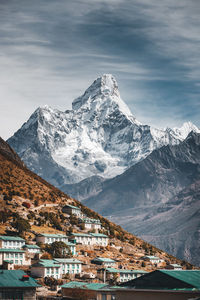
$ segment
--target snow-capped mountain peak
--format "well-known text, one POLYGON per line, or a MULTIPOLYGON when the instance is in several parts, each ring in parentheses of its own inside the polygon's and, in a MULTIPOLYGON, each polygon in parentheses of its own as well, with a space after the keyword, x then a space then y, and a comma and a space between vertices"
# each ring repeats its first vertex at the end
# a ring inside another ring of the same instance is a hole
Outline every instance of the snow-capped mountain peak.
POLYGON ((186 138, 191 131, 193 131, 197 133, 200 133, 200 129, 191 122, 189 120, 188 122, 184 122, 182 126, 179 128, 175 127, 174 129, 173 127, 173 130, 179 138, 183 140, 184 139, 186 138))
POLYGON ((72 106, 72 110, 63 112, 46 105, 37 109, 28 120, 8 141, 29 168, 56 186, 60 186, 66 183, 74 183, 91 176, 95 175, 99 175, 106 178, 113 177, 121 173, 131 166, 143 159, 155 149, 168 144, 177 144, 187 136, 190 131, 199 132, 199 129, 191 123, 186 123, 180 128, 162 130, 143 125, 136 120, 127 106, 121 98, 116 79, 110 74, 104 74, 96 79, 85 92, 83 95, 73 101, 72 106))
POLYGON ((103 113, 104 117, 108 114, 112 114, 116 110, 120 111, 121 114, 125 115, 127 119, 138 124, 140 124, 134 117, 125 102, 121 99, 119 91, 117 82, 113 75, 109 74, 105 74, 97 78, 85 92, 84 94, 73 101, 72 106, 73 111, 82 111, 90 110, 90 112, 98 111, 99 113, 103 113))

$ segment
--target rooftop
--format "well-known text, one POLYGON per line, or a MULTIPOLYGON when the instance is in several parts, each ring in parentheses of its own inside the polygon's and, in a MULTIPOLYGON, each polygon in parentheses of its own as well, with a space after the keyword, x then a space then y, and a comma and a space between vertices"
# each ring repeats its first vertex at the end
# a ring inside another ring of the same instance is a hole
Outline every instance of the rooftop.
POLYGON ((82 263, 82 262, 76 259, 70 258, 55 258, 55 260, 54 258, 55 262, 64 263, 75 263, 77 264, 80 263, 78 264, 82 263))
POLYGON ((66 205, 63 207, 69 207, 73 209, 82 210, 80 208, 72 205, 66 205))
POLYGON ((24 248, 33 249, 39 249, 41 248, 37 245, 32 245, 26 244, 22 247, 24 248))
POLYGON ((123 273, 138 274, 144 274, 149 272, 142 270, 132 270, 122 269, 110 268, 106 268, 106 271, 109 273, 123 273))
POLYGON ((91 233, 91 236, 98 237, 103 237, 108 238, 108 236, 104 234, 98 233, 91 233))
POLYGON ((78 237, 91 237, 91 235, 86 233, 72 233, 72 236, 76 236, 75 237, 77 236, 78 237))
POLYGON ((45 233, 41 233, 37 235, 39 236, 43 236, 53 238, 67 238, 67 236, 62 234, 51 234, 45 233))
POLYGON ((161 259, 159 257, 155 256, 150 256, 146 255, 145 257, 144 255, 144 258, 153 259, 151 260, 156 259, 154 260, 161 259))
POLYGON ((92 260, 93 261, 105 262, 109 262, 113 263, 116 261, 109 258, 99 257, 97 257, 92 260))
POLYGON ((14 253, 15 252, 23 253, 26 251, 19 249, 14 249, 4 248, 0 248, 0 252, 6 253, 4 252, 10 252, 14 253))
POLYGON ((121 284, 121 286, 125 286, 129 288, 140 289, 145 289, 168 290, 193 290, 195 289, 200 290, 200 270, 156 270, 138 278, 125 283, 121 284))
POLYGON ((92 283, 80 282, 72 281, 70 282, 65 284, 60 287, 65 288, 76 288, 92 290, 96 291, 99 290, 103 288, 107 288, 108 286, 107 284, 101 283, 92 283))
POLYGON ((26 241, 24 239, 20 237, 10 236, 0 236, 0 240, 11 241, 26 241))
POLYGON ((60 267, 60 264, 54 260, 42 259, 40 259, 39 262, 36 263, 31 266, 33 267, 60 267))
POLYGON ((39 287, 40 285, 36 283, 36 282, 33 278, 29 277, 25 277, 29 279, 25 280, 22 280, 23 276, 27 276, 27 275, 24 271, 20 270, 0 270, 0 287, 7 287, 5 288, 12 287, 34 287, 39 287))

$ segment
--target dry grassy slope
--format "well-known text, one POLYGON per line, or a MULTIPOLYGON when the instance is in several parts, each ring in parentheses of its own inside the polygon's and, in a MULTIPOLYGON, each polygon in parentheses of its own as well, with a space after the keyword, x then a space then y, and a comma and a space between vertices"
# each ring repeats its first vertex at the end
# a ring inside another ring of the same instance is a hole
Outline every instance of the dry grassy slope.
MULTIPOLYGON (((26 168, 26 167, 20 160, 15 152, 0 141, 0 210, 6 210, 10 212, 10 216, 5 223, 0 225, 0 233, 5 233, 6 228, 11 230, 10 223, 13 221, 12 214, 17 212, 18 214, 26 219, 29 215, 29 220, 32 227, 32 232, 27 235, 27 238, 31 239, 34 237, 33 233, 42 232, 60 232, 48 221, 45 225, 40 213, 45 212, 54 213, 57 219, 60 223, 64 232, 69 228, 70 224, 67 224, 61 210, 62 205, 69 203, 79 206, 89 216, 98 217, 108 232, 111 232, 114 239, 114 247, 107 247, 107 249, 102 249, 98 247, 94 250, 89 250, 89 257, 95 257, 95 255, 108 256, 114 258, 118 257, 122 261, 124 261, 126 267, 141 268, 141 262, 137 259, 145 254, 145 250, 153 252, 154 255, 158 255, 165 260, 169 260, 174 262, 181 263, 181 261, 156 248, 127 232, 120 227, 110 222, 98 214, 84 206, 76 200, 71 198, 26 168), (32 205, 29 209, 25 208, 22 204, 24 201, 28 202, 32 205), (120 252, 120 247, 124 248, 123 253, 120 252), (32 215, 30 218, 30 211, 32 215), (130 244, 131 241, 134 245, 130 244), (41 225, 41 219, 43 222, 41 225)), ((146 270, 150 270, 154 268, 147 263, 146 270)), ((78 232, 78 228, 75 225, 74 230, 78 232)))

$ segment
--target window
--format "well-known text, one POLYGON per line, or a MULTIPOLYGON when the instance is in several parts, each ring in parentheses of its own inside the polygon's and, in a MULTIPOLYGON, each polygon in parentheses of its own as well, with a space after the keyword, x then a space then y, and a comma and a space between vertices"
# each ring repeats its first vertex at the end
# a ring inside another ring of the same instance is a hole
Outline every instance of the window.
POLYGON ((50 268, 45 269, 47 270, 47 274, 51 273, 50 272, 50 268))
POLYGON ((15 264, 18 264, 18 260, 15 260, 15 264))
POLYGON ((58 272, 58 268, 56 268, 56 274, 60 273, 58 272))
POLYGON ((106 294, 102 294, 102 300, 107 300, 107 298, 106 294))
POLYGON ((22 300, 23 298, 23 292, 21 291, 17 291, 18 290, 14 291, 2 291, 1 298, 2 299, 9 299, 22 300))
POLYGON ((19 257, 22 258, 23 256, 22 252, 21 254, 20 252, 19 257))

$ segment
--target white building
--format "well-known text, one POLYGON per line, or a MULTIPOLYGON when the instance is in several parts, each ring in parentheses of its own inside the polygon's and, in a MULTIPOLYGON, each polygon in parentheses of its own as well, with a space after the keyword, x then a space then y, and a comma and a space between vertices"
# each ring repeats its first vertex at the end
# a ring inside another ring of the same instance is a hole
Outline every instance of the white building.
POLYGON ((107 235, 99 233, 91 233, 92 239, 92 244, 95 245, 103 246, 107 246, 108 244, 109 237, 107 235))
POLYGON ((14 264, 15 265, 29 265, 30 263, 30 261, 27 262, 25 259, 25 252, 23 250, 19 249, 6 249, 1 248, 0 251, 0 265, 2 265, 4 261, 10 262, 14 264))
POLYGON ((61 267, 61 272, 63 275, 66 274, 80 274, 82 270, 82 262, 78 260, 71 258, 55 258, 54 260, 59 263, 60 263, 61 267))
POLYGON ((182 270, 182 266, 178 264, 170 264, 165 267, 166 269, 177 270, 182 270))
POLYGON ((69 239, 71 240, 75 240, 76 243, 79 243, 83 245, 93 245, 106 246, 108 245, 108 241, 109 239, 107 235, 98 233, 98 234, 93 233, 89 234, 85 233, 73 233, 70 237, 69 239))
POLYGON ((40 234, 36 236, 36 242, 40 242, 44 244, 50 244, 54 242, 59 242, 61 241, 67 244, 68 240, 68 237, 66 235, 60 234, 47 234, 43 233, 45 234, 40 234))
POLYGON ((25 241, 24 239, 20 237, 10 236, 0 236, 0 248, 9 249, 20 249, 25 245, 25 241))
POLYGON ((88 245, 92 245, 92 236, 90 234, 84 233, 73 233, 69 238, 69 240, 74 240, 77 244, 88 245))
POLYGON ((70 205, 66 205, 62 208, 62 212, 65 213, 70 214, 68 215, 72 214, 76 216, 77 218, 81 218, 83 215, 80 208, 76 206, 70 205))
POLYGON ((153 264, 157 264, 163 262, 163 260, 156 256, 145 256, 141 258, 143 259, 143 260, 151 262, 153 264))
POLYGON ((96 230, 100 230, 101 228, 101 224, 100 220, 96 219, 88 218, 84 218, 79 222, 85 226, 85 229, 91 230, 95 229, 96 230))
POLYGON ((53 277, 56 279, 61 279, 63 274, 80 274, 82 270, 82 262, 78 260, 71 258, 57 258, 52 260, 44 259, 40 259, 38 263, 33 264, 31 267, 31 275, 35 277, 53 277))
POLYGON ((35 277, 53 277, 56 279, 61 279, 62 277, 61 268, 61 264, 55 261, 55 260, 42 259, 37 263, 33 264, 31 267, 31 275, 35 277))
POLYGON ((101 257, 98 257, 94 258, 92 261, 91 259, 91 263, 103 266, 107 268, 108 267, 113 267, 115 265, 116 261, 112 259, 108 258, 101 257))
POLYGON ((34 254, 41 253, 40 248, 39 246, 35 245, 31 245, 25 244, 23 247, 23 249, 29 253, 34 254))
POLYGON ((148 272, 141 270, 131 270, 123 269, 107 268, 103 268, 96 271, 98 272, 98 276, 101 280, 105 280, 110 281, 108 280, 113 279, 115 274, 117 274, 117 282, 125 282, 130 280, 135 279, 141 276, 146 274, 148 272))

